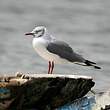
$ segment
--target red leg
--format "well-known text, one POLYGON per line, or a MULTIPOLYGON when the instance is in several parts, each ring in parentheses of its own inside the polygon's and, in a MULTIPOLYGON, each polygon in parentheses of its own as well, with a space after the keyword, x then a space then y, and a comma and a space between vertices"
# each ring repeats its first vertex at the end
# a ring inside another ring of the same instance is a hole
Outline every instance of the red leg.
POLYGON ((50 72, 51 66, 51 62, 49 60, 48 69, 48 75, 50 72))
POLYGON ((51 64, 52 63, 51 71, 50 74, 52 74, 54 67, 54 62, 52 60, 51 64))

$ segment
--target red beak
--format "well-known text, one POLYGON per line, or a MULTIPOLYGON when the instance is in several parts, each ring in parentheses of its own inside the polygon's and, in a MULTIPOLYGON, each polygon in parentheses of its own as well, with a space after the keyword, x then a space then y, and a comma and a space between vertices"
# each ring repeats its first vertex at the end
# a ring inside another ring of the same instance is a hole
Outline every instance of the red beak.
POLYGON ((34 34, 30 32, 31 33, 27 33, 24 35, 34 35, 34 34))

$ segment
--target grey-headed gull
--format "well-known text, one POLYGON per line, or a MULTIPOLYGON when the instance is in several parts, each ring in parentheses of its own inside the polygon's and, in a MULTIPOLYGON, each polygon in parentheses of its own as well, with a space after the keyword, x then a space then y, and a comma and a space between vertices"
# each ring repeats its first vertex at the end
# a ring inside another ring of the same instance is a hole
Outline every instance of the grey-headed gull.
POLYGON ((48 29, 47 31, 46 27, 42 26, 39 26, 35 27, 32 31, 32 32, 27 33, 24 35, 29 35, 33 36, 33 40, 32 43, 33 47, 38 54, 49 62, 48 69, 48 74, 52 74, 54 66, 54 63, 73 63, 78 64, 84 66, 91 66, 97 69, 101 69, 101 67, 97 66, 95 62, 90 61, 84 58, 80 55, 74 52, 72 48, 66 43, 65 42, 56 40, 53 36, 49 34, 48 29))

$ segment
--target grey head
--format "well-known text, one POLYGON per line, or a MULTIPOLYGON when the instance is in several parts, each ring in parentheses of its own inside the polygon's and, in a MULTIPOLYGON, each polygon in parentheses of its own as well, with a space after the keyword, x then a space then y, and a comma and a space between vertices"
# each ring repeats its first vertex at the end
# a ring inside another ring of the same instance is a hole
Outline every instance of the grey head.
POLYGON ((31 32, 24 34, 27 35, 31 35, 35 38, 36 37, 37 38, 38 37, 42 37, 45 33, 47 31, 45 27, 43 26, 39 26, 35 27, 31 32))

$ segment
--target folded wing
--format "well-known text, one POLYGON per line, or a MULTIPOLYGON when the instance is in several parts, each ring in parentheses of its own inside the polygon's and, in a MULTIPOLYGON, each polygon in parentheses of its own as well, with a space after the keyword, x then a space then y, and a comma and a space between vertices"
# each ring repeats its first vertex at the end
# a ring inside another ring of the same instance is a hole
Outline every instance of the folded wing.
POLYGON ((47 47, 47 49, 48 51, 57 55, 60 57, 65 59, 71 62, 84 62, 85 60, 82 56, 74 52, 72 48, 66 43, 61 41, 56 41, 49 43, 47 47))

